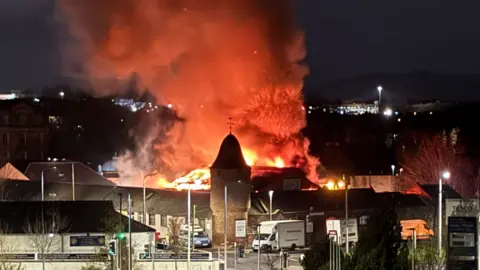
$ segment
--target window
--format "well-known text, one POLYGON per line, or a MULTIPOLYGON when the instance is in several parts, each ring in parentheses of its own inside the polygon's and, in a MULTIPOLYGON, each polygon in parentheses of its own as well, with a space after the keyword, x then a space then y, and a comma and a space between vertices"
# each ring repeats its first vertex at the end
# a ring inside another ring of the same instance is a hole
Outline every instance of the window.
POLYGON ((151 213, 150 215, 149 213, 149 225, 155 225, 155 214, 151 213))
POLYGON ((9 138, 8 133, 3 133, 2 136, 2 141, 3 145, 6 145, 4 146, 8 145, 9 142, 9 138))
POLYGON ((369 217, 366 215, 362 215, 359 219, 359 224, 362 225, 367 225, 369 217))
POLYGON ((168 222, 167 215, 161 215, 161 226, 165 227, 169 226, 167 224, 168 222))

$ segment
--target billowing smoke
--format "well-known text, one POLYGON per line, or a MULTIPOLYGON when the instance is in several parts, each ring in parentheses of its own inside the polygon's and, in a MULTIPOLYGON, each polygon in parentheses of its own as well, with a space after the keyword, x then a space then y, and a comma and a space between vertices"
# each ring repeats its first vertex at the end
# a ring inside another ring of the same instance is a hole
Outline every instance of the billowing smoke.
POLYGON ((254 150, 258 155, 272 157, 279 154, 289 161, 300 160, 306 161, 313 168, 317 161, 308 157, 308 143, 300 135, 300 130, 306 125, 301 92, 303 78, 307 73, 307 68, 298 63, 305 57, 302 34, 293 23, 291 1, 285 0, 73 0, 58 0, 59 15, 67 24, 76 41, 65 44, 64 56, 66 76, 90 82, 98 95, 117 93, 124 84, 134 76, 138 80, 140 89, 149 89, 161 104, 172 104, 174 110, 185 120, 169 130, 167 139, 156 145, 158 164, 162 164, 164 170, 182 171, 199 165, 191 162, 200 160, 208 164, 214 159, 221 141, 228 131, 227 120, 231 116, 235 125, 234 130, 242 145, 254 150))

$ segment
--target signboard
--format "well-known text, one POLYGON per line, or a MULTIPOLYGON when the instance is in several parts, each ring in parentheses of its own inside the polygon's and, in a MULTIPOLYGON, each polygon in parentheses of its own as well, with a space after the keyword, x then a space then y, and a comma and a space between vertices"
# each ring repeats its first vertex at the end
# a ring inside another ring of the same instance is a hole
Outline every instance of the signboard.
POLYGON ((247 223, 246 220, 235 220, 235 237, 239 238, 243 238, 247 236, 246 227, 247 223))
POLYGON ((313 233, 314 228, 313 226, 313 222, 307 222, 306 225, 306 233, 313 233))
POLYGON ((448 224, 448 221, 449 217, 477 217, 478 209, 478 201, 475 199, 446 199, 445 205, 446 217, 446 224, 448 224))
MULTIPOLYGON (((174 253, 169 252, 165 252, 163 253, 154 253, 154 259, 157 260, 173 260, 178 259, 183 260, 187 260, 189 254, 185 253, 181 253, 176 256, 174 253)), ((193 260, 209 260, 210 258, 210 254, 205 252, 192 252, 190 255, 190 259, 193 260)), ((140 260, 151 259, 151 257, 146 253, 139 253, 139 258, 140 260)))
MULTIPOLYGON (((358 242, 358 232, 357 219, 355 218, 349 218, 348 221, 348 241, 351 242, 358 242)), ((342 219, 340 223, 341 227, 341 240, 343 244, 346 240, 346 234, 345 223, 345 219, 342 219)))
MULTIPOLYGON (((59 261, 68 260, 89 261, 104 261, 108 259, 108 255, 106 254, 99 254, 79 253, 53 253, 49 254, 45 254, 45 259, 50 260, 61 260, 59 261)), ((43 258, 43 254, 38 254, 38 260, 40 260, 43 258)))
POLYGON ((18 260, 22 261, 35 260, 35 254, 31 253, 32 254, 0 254, 0 258, 3 260, 18 260))
POLYGON ((76 247, 83 246, 105 246, 105 236, 70 236, 70 246, 76 247))
MULTIPOLYGON (((327 233, 328 235, 332 235, 332 231, 335 231, 337 236, 340 238, 342 237, 341 236, 340 231, 341 233, 341 227, 340 220, 336 219, 327 219, 326 221, 327 233)), ((339 239, 339 240, 340 241, 342 239, 339 239)))
POLYGON ((478 262, 477 249, 476 244, 478 235, 477 228, 477 217, 449 217, 448 230, 448 238, 447 261, 447 269, 462 270, 478 269, 477 260, 478 262))

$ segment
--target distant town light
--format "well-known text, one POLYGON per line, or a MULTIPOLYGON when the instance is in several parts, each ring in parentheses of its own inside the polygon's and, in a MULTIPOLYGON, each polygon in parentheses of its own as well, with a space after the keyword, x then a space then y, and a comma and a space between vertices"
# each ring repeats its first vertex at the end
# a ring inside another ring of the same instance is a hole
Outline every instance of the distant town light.
POLYGON ((63 98, 65 94, 62 90, 61 92, 59 92, 60 97, 62 97, 63 98))
POLYGON ((33 101, 36 102, 40 102, 40 99, 36 98, 34 98, 33 101))
POLYGON ((392 109, 390 108, 386 108, 383 113, 385 116, 391 116, 393 113, 392 109))

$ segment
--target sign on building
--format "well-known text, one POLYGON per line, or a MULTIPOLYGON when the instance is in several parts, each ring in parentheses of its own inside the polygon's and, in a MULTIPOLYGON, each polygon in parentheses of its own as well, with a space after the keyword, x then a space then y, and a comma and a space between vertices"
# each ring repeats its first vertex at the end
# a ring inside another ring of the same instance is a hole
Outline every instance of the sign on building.
POLYGON ((446 199, 445 205, 446 217, 446 224, 448 224, 449 217, 477 217, 478 209, 478 201, 475 199, 446 199))
POLYGON ((246 225, 247 225, 246 220, 235 220, 235 237, 240 238, 242 238, 247 236, 246 225))
POLYGON ((105 244, 105 236, 70 236, 70 246, 76 247, 83 246, 104 246, 105 244))

